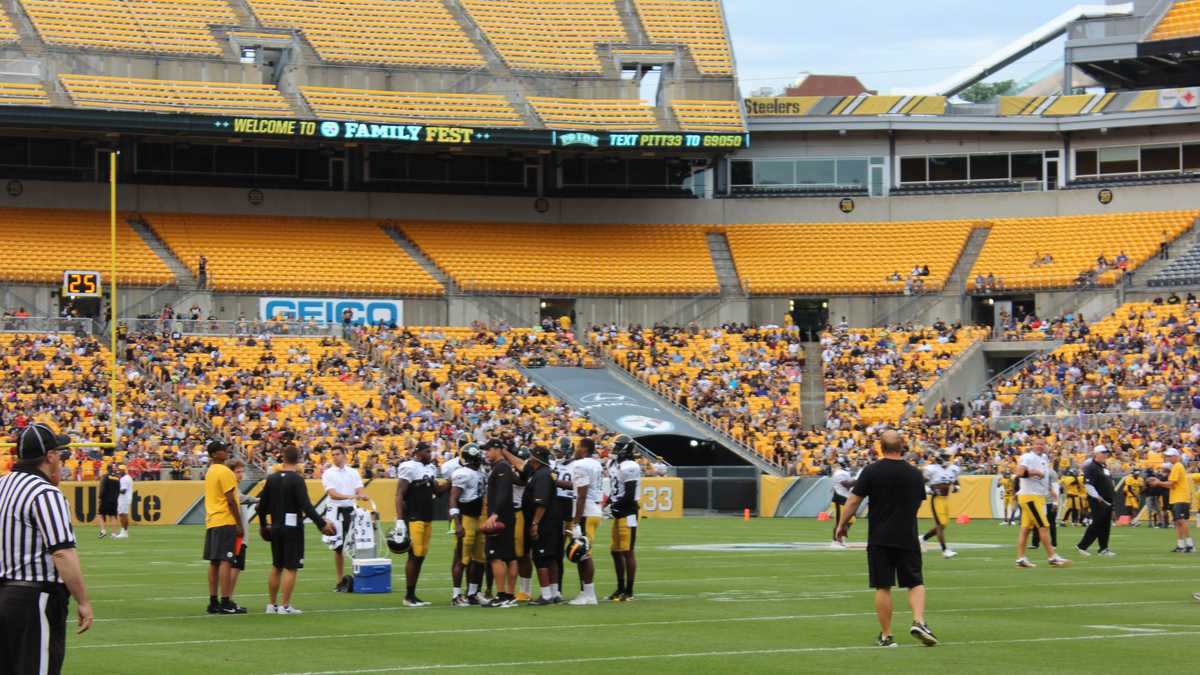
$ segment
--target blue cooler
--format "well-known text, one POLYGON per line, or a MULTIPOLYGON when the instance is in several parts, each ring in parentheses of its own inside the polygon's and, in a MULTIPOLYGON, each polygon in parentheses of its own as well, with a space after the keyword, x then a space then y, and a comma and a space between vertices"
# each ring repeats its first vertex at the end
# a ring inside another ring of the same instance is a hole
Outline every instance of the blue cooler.
POLYGON ((353 593, 390 593, 392 583, 392 561, 388 558, 372 558, 353 561, 353 593))

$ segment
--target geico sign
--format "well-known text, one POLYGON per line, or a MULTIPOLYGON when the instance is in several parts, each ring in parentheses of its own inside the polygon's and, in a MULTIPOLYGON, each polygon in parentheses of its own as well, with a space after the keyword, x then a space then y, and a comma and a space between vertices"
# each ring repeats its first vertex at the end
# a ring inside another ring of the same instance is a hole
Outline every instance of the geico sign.
POLYGON ((354 323, 366 323, 370 324, 391 323, 399 325, 403 323, 403 301, 396 300, 264 297, 260 299, 260 317, 266 321, 281 316, 291 320, 303 321, 310 319, 323 322, 340 323, 344 312, 349 309, 352 313, 354 323))

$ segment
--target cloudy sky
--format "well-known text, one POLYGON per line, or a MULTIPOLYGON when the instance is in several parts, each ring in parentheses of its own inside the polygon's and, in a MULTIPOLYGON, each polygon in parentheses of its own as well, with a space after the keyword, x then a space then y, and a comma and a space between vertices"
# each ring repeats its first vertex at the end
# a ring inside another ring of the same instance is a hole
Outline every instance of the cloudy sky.
MULTIPOLYGON (((725 9, 731 29, 743 95, 763 86, 784 87, 802 72, 858 75, 865 85, 882 93, 904 93, 904 89, 940 81, 1085 0, 838 0, 814 2, 810 0, 725 0, 725 9)), ((1041 49, 990 79, 1022 79, 1062 58, 1062 39, 1041 49)))

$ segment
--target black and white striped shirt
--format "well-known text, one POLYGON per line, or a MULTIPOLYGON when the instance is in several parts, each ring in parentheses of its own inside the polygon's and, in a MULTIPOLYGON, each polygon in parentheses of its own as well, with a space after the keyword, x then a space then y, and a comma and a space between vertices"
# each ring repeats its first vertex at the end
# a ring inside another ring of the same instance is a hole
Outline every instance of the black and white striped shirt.
POLYGON ((67 500, 60 490, 39 473, 17 470, 0 478, 0 579, 10 581, 41 582, 62 582, 50 555, 58 550, 74 547, 76 543, 67 500))

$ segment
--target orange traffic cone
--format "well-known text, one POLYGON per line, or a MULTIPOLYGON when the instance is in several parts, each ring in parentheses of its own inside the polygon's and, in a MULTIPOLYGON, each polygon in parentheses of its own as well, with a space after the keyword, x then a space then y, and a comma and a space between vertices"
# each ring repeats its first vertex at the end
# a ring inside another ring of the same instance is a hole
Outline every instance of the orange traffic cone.
POLYGON ((965 525, 969 524, 971 519, 966 513, 959 515, 956 521, 959 525, 965 525))
POLYGON ((826 511, 822 511, 817 515, 817 520, 823 522, 830 520, 830 514, 826 511))
POLYGON ((1120 526, 1129 526, 1131 522, 1131 517, 1128 515, 1123 515, 1118 518, 1117 525, 1120 526))

